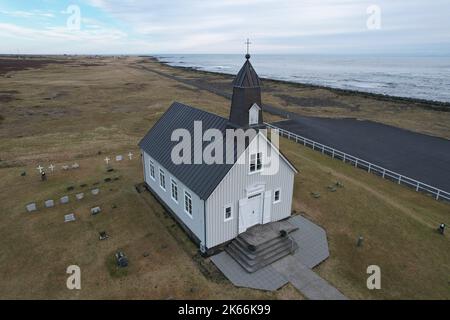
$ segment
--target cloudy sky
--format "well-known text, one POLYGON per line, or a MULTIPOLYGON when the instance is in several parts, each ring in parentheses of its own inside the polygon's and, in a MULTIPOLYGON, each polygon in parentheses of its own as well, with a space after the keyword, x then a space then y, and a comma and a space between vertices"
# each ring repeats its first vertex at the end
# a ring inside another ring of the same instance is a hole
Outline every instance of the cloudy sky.
POLYGON ((0 53, 75 53, 122 54, 177 53, 242 53, 245 49, 244 42, 246 38, 252 39, 252 53, 384 54, 429 54, 450 55, 450 0, 286 0, 67 0, 0 0, 0 53))

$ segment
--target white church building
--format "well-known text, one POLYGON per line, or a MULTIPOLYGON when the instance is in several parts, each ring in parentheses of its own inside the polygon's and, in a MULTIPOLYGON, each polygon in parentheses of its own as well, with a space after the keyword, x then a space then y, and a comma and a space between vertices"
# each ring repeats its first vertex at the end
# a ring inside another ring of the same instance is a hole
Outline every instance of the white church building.
POLYGON ((262 117, 261 88, 260 80, 252 66, 247 55, 245 63, 233 82, 233 95, 229 119, 189 106, 175 102, 162 116, 139 143, 142 152, 144 179, 146 186, 199 246, 202 252, 207 253, 212 252, 226 244, 255 225, 262 225, 288 218, 291 214, 294 180, 297 170, 279 151, 263 132, 265 128, 262 117), (195 121, 201 121, 203 131, 210 129, 217 129, 225 136, 228 129, 254 129, 257 134, 245 142, 240 152, 238 148, 224 148, 224 156, 232 151, 232 162, 207 164, 203 163, 196 163, 194 157, 207 146, 208 142, 202 142, 201 149, 192 141, 191 163, 174 163, 172 151, 179 141, 172 141, 173 132, 178 129, 185 129, 194 137, 194 125, 195 121), (269 154, 279 156, 278 166, 275 173, 267 174, 265 161, 269 154))

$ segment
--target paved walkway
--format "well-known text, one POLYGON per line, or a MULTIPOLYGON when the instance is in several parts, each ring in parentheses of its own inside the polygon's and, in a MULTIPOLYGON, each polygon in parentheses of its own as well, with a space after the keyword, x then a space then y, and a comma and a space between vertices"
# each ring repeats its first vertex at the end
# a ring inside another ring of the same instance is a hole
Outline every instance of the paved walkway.
POLYGON ((274 263, 272 267, 282 275, 296 288, 307 298, 311 300, 348 300, 345 296, 334 287, 310 269, 302 264, 295 256, 288 256, 274 263))
POLYGON ((338 300, 347 299, 339 291, 310 269, 327 259, 329 255, 328 245, 325 231, 319 226, 301 216, 293 216, 288 221, 299 228, 290 234, 293 240, 297 243, 299 247, 295 253, 284 258, 253 273, 249 273, 243 268, 226 252, 222 252, 210 258, 213 262, 232 283, 237 286, 269 291, 277 290, 289 282, 301 292, 306 298, 317 300, 338 300))

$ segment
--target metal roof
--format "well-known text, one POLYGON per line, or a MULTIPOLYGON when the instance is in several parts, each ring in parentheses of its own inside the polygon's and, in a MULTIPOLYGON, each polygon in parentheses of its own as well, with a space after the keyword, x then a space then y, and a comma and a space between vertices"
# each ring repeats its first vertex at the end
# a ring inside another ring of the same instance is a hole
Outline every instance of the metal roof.
MULTIPOLYGON (((175 101, 144 137, 140 142, 139 145, 146 153, 170 172, 177 179, 189 188, 205 201, 232 167, 232 164, 194 164, 194 153, 204 150, 195 150, 193 141, 194 133, 194 121, 202 121, 202 131, 214 128, 220 130, 225 137, 225 130, 233 127, 227 119, 221 117, 205 111, 201 110, 176 102, 175 101), (192 137, 191 150, 191 164, 175 164, 172 160, 171 155, 173 147, 180 142, 175 141, 171 141, 172 132, 177 129, 185 129, 189 131, 192 137)), ((209 142, 203 142, 203 149, 209 142)), ((236 153, 233 158, 236 162, 236 153)), ((226 155, 224 151, 225 160, 226 155)))
POLYGON ((248 58, 233 81, 233 87, 249 88, 261 87, 261 82, 256 72, 250 62, 248 56, 248 58))

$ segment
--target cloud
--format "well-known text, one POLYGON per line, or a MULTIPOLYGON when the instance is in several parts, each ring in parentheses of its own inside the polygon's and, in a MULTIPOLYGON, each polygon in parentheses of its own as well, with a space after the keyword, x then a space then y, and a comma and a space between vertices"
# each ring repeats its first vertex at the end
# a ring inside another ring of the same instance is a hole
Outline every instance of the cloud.
MULTIPOLYGON (((450 21, 446 15, 450 10, 450 2, 446 0, 435 0, 431 3, 420 0, 273 0, 216 0, 212 1, 198 0, 82 0, 81 7, 82 30, 80 34, 75 35, 50 23, 40 30, 17 30, 12 34, 18 37, 35 37, 42 40, 43 46, 47 47, 58 39, 65 38, 80 41, 92 41, 89 46, 95 47, 94 41, 99 41, 98 50, 116 49, 119 44, 125 45, 119 52, 128 53, 237 53, 246 50, 243 43, 246 38, 252 38, 252 51, 256 53, 350 53, 384 51, 388 52, 393 48, 408 50, 413 46, 417 48, 432 43, 436 46, 443 44, 443 48, 449 48, 449 37, 450 21), (381 9, 381 30, 368 30, 366 23, 368 18, 367 8, 375 2, 381 9)), ((47 13, 30 10, 9 12, 24 17, 33 13, 36 17, 47 13)), ((19 29, 21 24, 13 21, 19 29)))
POLYGON ((52 13, 48 12, 43 12, 39 10, 27 11, 8 11, 0 10, 0 14, 6 15, 11 17, 28 18, 34 17, 49 18, 53 18, 56 16, 52 13))

